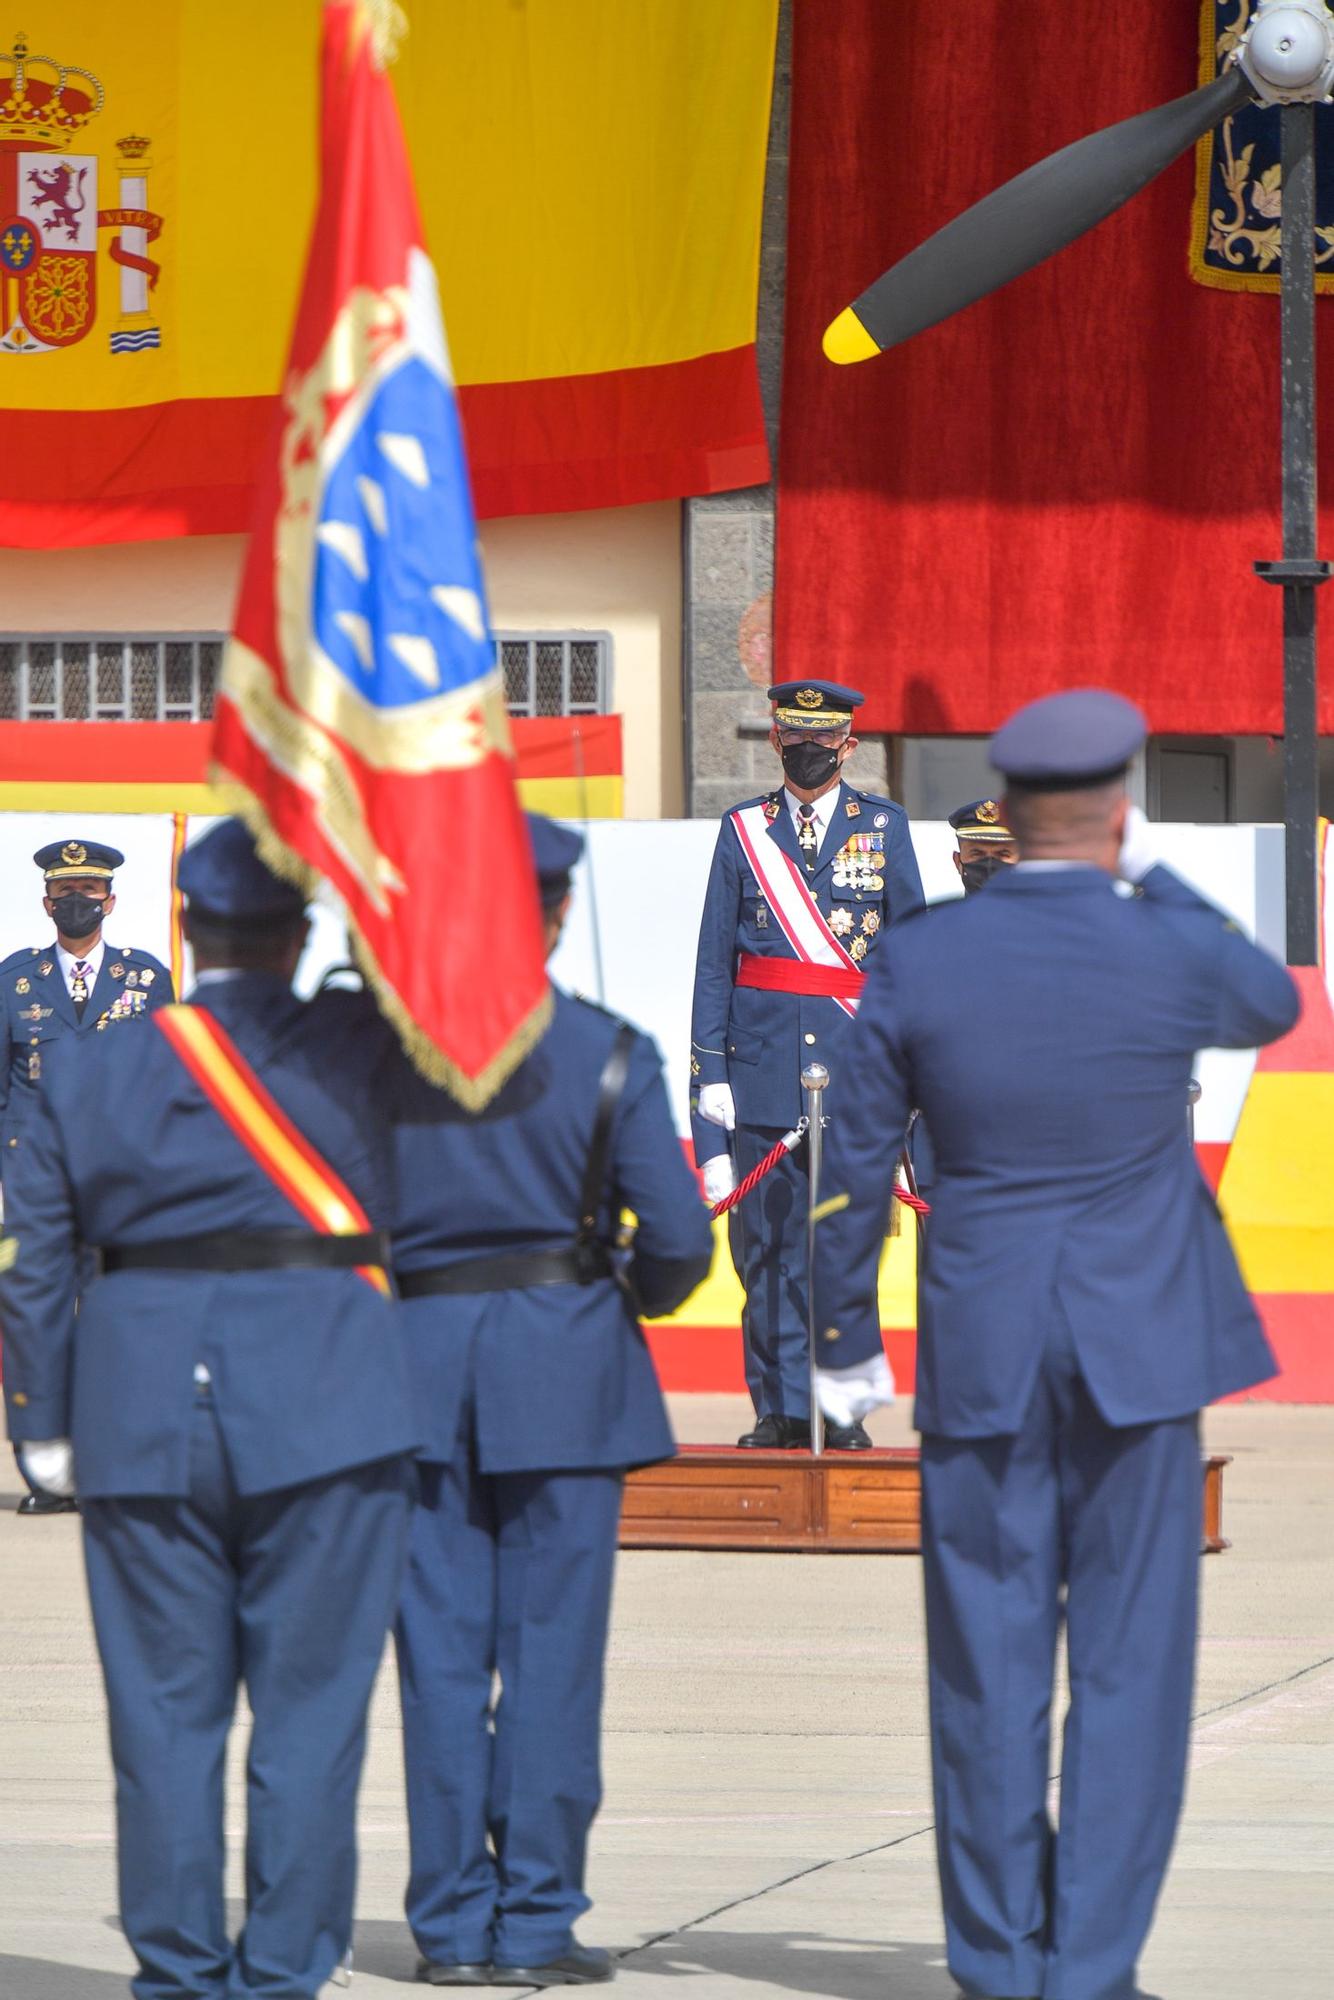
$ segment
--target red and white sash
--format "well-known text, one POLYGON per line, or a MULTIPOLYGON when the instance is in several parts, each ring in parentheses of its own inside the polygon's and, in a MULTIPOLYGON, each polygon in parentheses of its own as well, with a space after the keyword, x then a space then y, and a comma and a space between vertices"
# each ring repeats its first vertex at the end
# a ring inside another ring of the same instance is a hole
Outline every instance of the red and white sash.
MULTIPOLYGON (((743 852, 758 881, 763 896, 798 959, 812 965, 850 970, 860 976, 862 970, 833 932, 791 857, 771 837, 762 804, 735 810, 729 815, 743 852)), ((850 1016, 855 1016, 859 1002, 854 998, 836 997, 833 1002, 850 1016)))

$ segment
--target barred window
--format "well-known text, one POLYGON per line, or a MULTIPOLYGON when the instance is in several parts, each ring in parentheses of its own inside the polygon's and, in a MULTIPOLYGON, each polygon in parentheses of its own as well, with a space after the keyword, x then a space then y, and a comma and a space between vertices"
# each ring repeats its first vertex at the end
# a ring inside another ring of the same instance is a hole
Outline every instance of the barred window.
POLYGON ((544 717, 607 713, 611 701, 611 647, 608 635, 581 632, 524 634, 504 632, 495 634, 497 663, 503 672, 506 706, 513 717, 544 717))
MULTIPOLYGON (((0 635, 0 720, 53 721, 198 721, 211 719, 225 638, 219 633, 188 635, 44 636, 0 635)), ((496 660, 503 673, 507 709, 515 718, 607 713, 611 702, 610 636, 586 632, 524 634, 504 632, 495 635, 496 660)))
POLYGON ((223 634, 170 636, 0 636, 0 719, 32 721, 199 721, 211 719, 224 642, 223 634))

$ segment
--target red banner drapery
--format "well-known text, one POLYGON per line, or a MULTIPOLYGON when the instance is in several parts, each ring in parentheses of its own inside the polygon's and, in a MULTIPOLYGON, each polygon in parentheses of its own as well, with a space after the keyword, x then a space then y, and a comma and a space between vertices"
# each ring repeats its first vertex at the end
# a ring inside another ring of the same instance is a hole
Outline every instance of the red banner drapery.
MULTIPOLYGON (((878 0, 805 0, 795 13, 787 318, 781 439, 776 658, 780 674, 819 669, 867 689, 864 727, 916 733, 987 733, 1020 701, 1071 684, 1102 682, 1141 702, 1156 732, 1272 733, 1281 729, 1280 601, 1250 566, 1279 552, 1278 301, 1203 290, 1187 274, 1194 164, 1188 155, 1093 234, 995 296, 878 360, 838 370, 822 358, 821 330, 875 276, 959 210, 1038 158, 1096 128, 1191 90, 1198 76, 1196 8, 1071 9, 1065 0, 934 9, 887 8, 878 0)), ((1334 449, 1334 314, 1320 306, 1318 338, 1326 383, 1321 452, 1334 449)), ((1326 483, 1321 552, 1334 552, 1334 492, 1326 483)), ((1334 681, 1326 672, 1321 727, 1334 732, 1334 681)))

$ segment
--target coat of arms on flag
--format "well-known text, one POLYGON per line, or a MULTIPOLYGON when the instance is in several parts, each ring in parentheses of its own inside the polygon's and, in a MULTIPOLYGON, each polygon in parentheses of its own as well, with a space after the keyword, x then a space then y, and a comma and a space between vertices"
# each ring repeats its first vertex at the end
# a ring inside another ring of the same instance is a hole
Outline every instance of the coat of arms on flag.
POLYGON ((426 253, 396 106, 377 53, 389 8, 380 0, 325 0, 321 191, 272 456, 261 475, 254 528, 218 699, 214 743, 215 779, 249 821, 272 862, 309 887, 323 877, 341 898, 365 974, 419 1067, 471 1106, 485 1102, 540 1033, 550 1010, 535 882, 514 784, 506 709, 488 626, 459 419, 434 279, 426 253))
POLYGON ((108 249, 120 275, 120 318, 109 339, 112 354, 160 346, 160 330, 148 304, 160 267, 145 251, 161 232, 163 218, 146 208, 148 140, 133 134, 120 139, 119 207, 98 209, 98 156, 68 150, 104 108, 105 92, 101 80, 86 68, 30 53, 25 36, 18 35, 10 54, 0 57, 0 79, 8 82, 8 93, 0 102, 0 353, 35 353, 71 347, 90 333, 96 319, 98 230, 113 226, 117 231, 108 249))

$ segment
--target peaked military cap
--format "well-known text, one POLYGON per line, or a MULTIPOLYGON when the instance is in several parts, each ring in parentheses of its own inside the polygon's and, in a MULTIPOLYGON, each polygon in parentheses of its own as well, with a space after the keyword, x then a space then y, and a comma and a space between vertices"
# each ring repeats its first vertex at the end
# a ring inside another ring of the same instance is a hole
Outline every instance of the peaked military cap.
POLYGON ((854 710, 863 704, 866 697, 859 691, 826 680, 792 680, 772 685, 768 690, 768 698, 774 705, 774 720, 784 729, 821 731, 849 724, 854 710))
POLYGON ((109 877, 125 862, 123 853, 111 846, 95 842, 71 839, 50 843, 37 850, 33 857, 35 863, 42 869, 47 880, 76 877, 109 877))
POLYGON ((983 799, 958 808, 948 816, 948 822, 961 840, 999 843, 1012 841, 1014 837, 1009 827, 1004 824, 999 803, 993 799, 983 799))
POLYGON ((1108 689, 1081 688, 1047 696, 1026 705, 1009 718, 993 738, 990 748, 990 763, 1014 785, 1034 790, 1070 790, 1095 786, 1121 775, 1148 735, 1147 719, 1136 705, 1108 689))
POLYGON ((543 905, 550 905, 560 901, 568 889, 571 874, 584 850, 585 842, 581 836, 547 817, 530 812, 525 815, 543 905))
POLYGON ((191 910, 217 923, 241 926, 248 924, 276 925, 282 921, 293 922, 303 913, 307 899, 305 893, 274 874, 260 858, 253 837, 242 821, 231 817, 219 823, 185 849, 178 866, 177 885, 189 901, 191 910))

